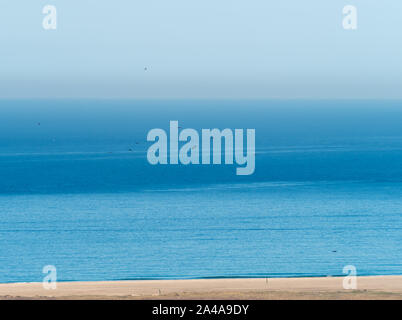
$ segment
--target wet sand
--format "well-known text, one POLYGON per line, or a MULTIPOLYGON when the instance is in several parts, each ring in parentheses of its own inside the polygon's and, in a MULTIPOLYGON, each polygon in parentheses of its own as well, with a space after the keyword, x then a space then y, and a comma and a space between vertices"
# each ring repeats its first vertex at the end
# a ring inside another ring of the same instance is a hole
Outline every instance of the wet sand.
POLYGON ((0 284, 0 299, 143 299, 271 299, 395 299, 402 300, 402 276, 374 276, 370 277, 357 277, 357 290, 347 290, 343 288, 343 277, 301 278, 270 278, 248 279, 208 279, 186 280, 161 280, 127 281, 73 282, 58 282, 55 290, 44 289, 42 283, 28 283, 0 284))

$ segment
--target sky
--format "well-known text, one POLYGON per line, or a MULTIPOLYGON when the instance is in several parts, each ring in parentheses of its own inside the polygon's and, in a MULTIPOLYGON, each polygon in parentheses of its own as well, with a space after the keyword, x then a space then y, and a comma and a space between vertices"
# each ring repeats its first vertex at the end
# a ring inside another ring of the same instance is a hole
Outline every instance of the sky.
POLYGON ((352 98, 375 99, 402 99, 402 43, 400 35, 402 28, 402 1, 386 0, 209 0, 0 0, 0 98, 114 98, 191 99, 195 98, 256 99, 274 98, 285 99, 306 98, 313 99, 352 98), (344 5, 356 5, 358 18, 357 30, 344 30, 342 25, 344 5), (42 26, 44 15, 41 11, 45 5, 54 5, 57 10, 57 30, 44 30, 42 26))

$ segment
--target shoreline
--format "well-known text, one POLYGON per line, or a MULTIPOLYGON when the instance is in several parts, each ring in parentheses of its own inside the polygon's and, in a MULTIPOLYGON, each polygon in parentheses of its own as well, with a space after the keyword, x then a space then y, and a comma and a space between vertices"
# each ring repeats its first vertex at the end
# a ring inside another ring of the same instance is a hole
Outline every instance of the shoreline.
POLYGON ((353 299, 395 299, 402 300, 402 276, 358 276, 357 281, 357 289, 347 290, 343 288, 344 277, 314 277, 292 278, 241 278, 174 280, 138 280, 116 281, 72 282, 57 282, 57 289, 44 289, 42 283, 8 283, 0 284, 0 300, 31 299, 59 299, 78 300, 94 299, 99 300, 104 299, 121 300, 134 299, 149 299, 153 300, 164 299, 220 299, 224 300, 243 299, 260 299, 264 300, 275 299, 353 299))

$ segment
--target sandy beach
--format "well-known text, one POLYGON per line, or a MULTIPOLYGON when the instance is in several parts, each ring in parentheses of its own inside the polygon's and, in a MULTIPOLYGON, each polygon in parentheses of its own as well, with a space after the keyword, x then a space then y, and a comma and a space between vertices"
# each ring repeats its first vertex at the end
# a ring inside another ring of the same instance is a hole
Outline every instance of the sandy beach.
POLYGON ((41 283, 28 283, 0 284, 0 299, 402 299, 402 276, 373 276, 369 277, 358 277, 356 290, 343 290, 343 277, 307 278, 269 278, 247 279, 215 279, 181 280, 111 281, 99 282, 59 282, 56 289, 44 289, 41 283))

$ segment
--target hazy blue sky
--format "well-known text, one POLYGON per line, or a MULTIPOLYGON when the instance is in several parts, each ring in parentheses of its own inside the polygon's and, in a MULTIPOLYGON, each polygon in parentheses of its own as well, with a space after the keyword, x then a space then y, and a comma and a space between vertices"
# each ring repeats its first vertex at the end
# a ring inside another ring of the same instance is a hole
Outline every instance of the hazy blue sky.
POLYGON ((402 44, 401 40, 402 20, 402 0, 163 0, 0 0, 0 97, 47 97, 204 98, 402 98, 402 44), (42 27, 42 8, 47 4, 55 5, 58 11, 58 28, 54 31, 45 31, 42 27), (358 8, 358 29, 354 31, 342 29, 342 8, 349 3, 358 8))

